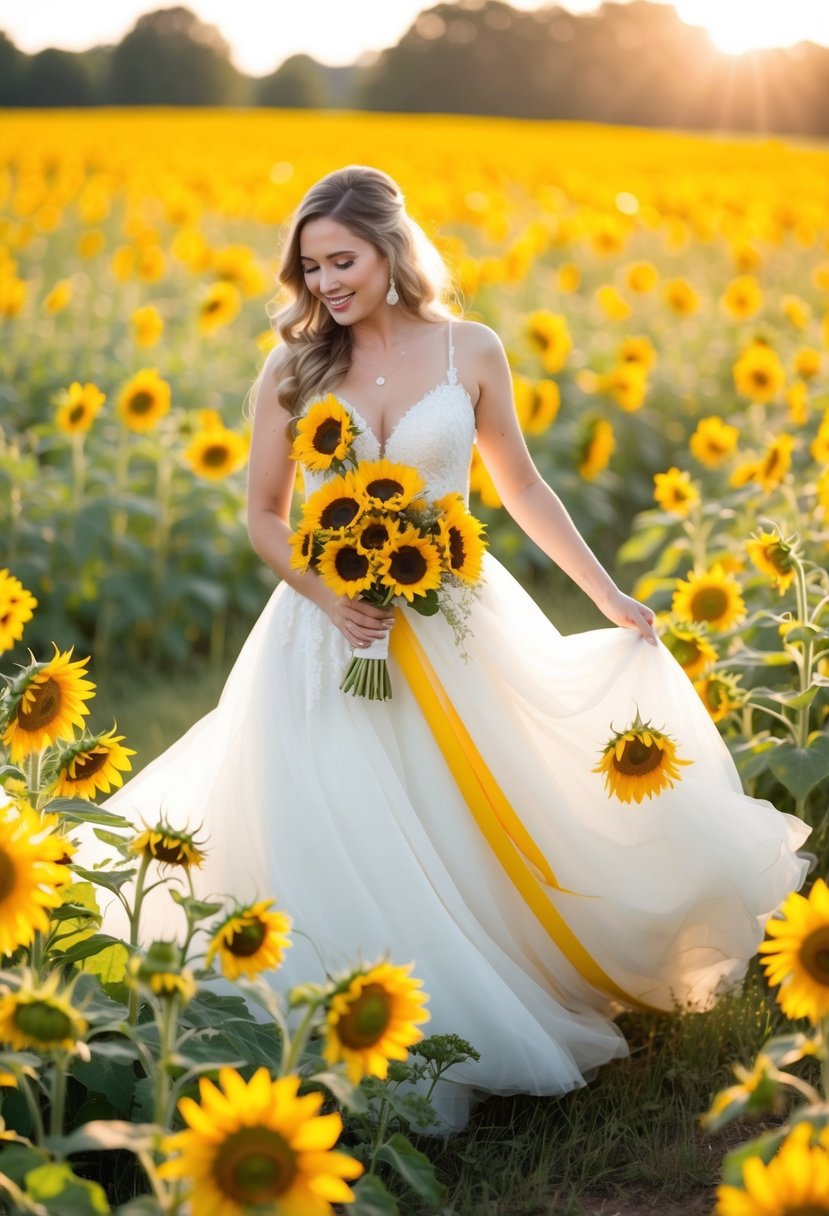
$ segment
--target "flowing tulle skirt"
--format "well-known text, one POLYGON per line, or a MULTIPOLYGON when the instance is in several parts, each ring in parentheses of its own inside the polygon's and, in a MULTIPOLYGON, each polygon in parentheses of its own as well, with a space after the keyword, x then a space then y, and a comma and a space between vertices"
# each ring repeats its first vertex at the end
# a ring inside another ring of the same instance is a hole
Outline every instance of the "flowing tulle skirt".
MULTIPOLYGON (((276 589, 239 654, 217 707, 104 804, 133 818, 199 827, 209 841, 208 864, 194 876, 202 894, 228 893, 246 901, 272 895, 301 931, 272 983, 281 988, 322 978, 320 953, 329 972, 388 953, 396 964, 412 961, 430 996, 428 1033, 457 1032, 480 1050, 481 1060, 455 1069, 439 1103, 449 1125, 461 1126, 476 1092, 555 1094, 580 1086, 596 1067, 627 1051, 613 1017, 622 1007, 617 997, 594 986, 536 915, 475 821, 404 674, 391 657, 392 701, 370 702, 338 691, 350 651, 319 609, 284 584, 276 589)), ((620 989, 647 1005, 707 1007, 722 988, 742 976, 769 915, 805 875, 806 863, 794 853, 809 833, 800 821, 743 794, 733 761, 686 675, 664 647, 653 648, 633 631, 611 628, 563 637, 498 561, 486 555, 484 588, 472 611, 465 657, 445 619, 406 613, 417 638, 495 781, 565 890, 543 889, 581 945, 620 989), (610 797, 594 768, 609 737, 637 713, 675 739, 679 755, 691 761, 674 787, 637 805, 610 797)), ((144 937, 173 935, 177 910, 161 892, 149 908, 144 937)))

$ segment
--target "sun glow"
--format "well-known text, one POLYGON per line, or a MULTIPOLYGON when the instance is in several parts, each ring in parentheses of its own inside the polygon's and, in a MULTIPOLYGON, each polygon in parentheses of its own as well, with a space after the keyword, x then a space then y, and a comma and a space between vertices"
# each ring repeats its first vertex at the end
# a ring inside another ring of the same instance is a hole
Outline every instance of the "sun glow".
POLYGON ((689 24, 703 25, 708 31, 714 44, 723 52, 736 55, 756 48, 790 46, 802 40, 809 40, 826 43, 829 39, 829 5, 816 4, 814 0, 788 0, 785 4, 775 0, 704 0, 674 0, 674 5, 680 17, 689 24))

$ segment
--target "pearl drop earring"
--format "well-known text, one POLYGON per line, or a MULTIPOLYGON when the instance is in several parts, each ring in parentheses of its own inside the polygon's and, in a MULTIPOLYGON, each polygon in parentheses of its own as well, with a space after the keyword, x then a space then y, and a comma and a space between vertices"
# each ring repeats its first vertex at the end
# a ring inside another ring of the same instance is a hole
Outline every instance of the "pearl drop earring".
POLYGON ((394 276, 391 274, 389 288, 386 297, 386 301, 389 305, 393 305, 397 304, 399 300, 399 296, 395 286, 394 276))

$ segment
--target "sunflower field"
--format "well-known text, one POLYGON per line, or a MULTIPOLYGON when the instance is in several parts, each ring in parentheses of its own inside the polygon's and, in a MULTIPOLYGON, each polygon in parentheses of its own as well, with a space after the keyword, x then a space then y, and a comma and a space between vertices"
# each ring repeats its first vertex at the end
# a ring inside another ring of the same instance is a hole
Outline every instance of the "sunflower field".
MULTIPOLYGON (((422 1040, 423 998, 414 979, 391 963, 356 969, 326 990, 297 991, 283 1009, 259 979, 289 945, 290 917, 265 900, 233 907, 197 900, 187 882, 201 843, 158 822, 137 835, 94 802, 122 782, 135 752, 116 729, 88 729, 88 654, 99 672, 225 659, 235 631, 251 626, 274 584, 246 537, 245 468, 250 438, 248 392, 271 345, 279 245, 293 208, 314 180, 345 163, 375 164, 393 175, 453 273, 456 311, 498 331, 511 361, 517 410, 536 464, 622 586, 655 607, 660 635, 687 673, 734 755, 747 791, 808 820, 821 873, 829 867, 829 148, 804 142, 467 117, 158 109, 151 111, 13 111, 0 128, 0 646, 3 657, 0 873, 0 1004, 1 1182, 22 1211, 152 1213, 184 1210, 247 1212, 285 1190, 280 1212, 311 1215, 357 1201, 356 1211, 395 1212, 395 1187, 409 1187, 423 1212, 437 1210, 444 1196, 429 1162, 406 1137, 429 1126, 430 1111, 404 1090, 475 1052, 464 1040, 422 1040), (160 867, 186 925, 185 943, 138 946, 141 900, 160 867), (72 834, 81 823, 113 848, 112 868, 88 873, 73 863, 72 834), (368 1053, 350 1049, 348 1030, 378 1014, 400 1032, 368 1053), (124 940, 101 934, 96 886, 124 907, 124 940), (69 1155, 136 1162, 128 1177, 72 1170, 69 1155), (237 991, 215 990, 217 976, 268 1007, 264 1030, 237 991), (353 1156, 334 1148, 344 1119, 351 1122, 353 1156), (313 1093, 297 1091, 298 1072, 319 1078, 313 1093)), ((818 997, 782 1002, 785 1015, 811 1024, 775 1041, 708 1112, 712 1132, 743 1114, 772 1109, 787 1085, 806 1098, 816 1128, 829 1083, 826 946, 803 963, 796 936, 829 934, 829 896, 819 884, 787 910, 792 936, 769 943, 771 983, 806 970, 818 997), (825 1079, 814 1087, 787 1068, 820 1057, 825 1079)), ((786 1186, 797 1160, 829 1173, 829 1131, 807 1141, 796 1126, 749 1152, 767 1163, 746 1183, 735 1160, 718 1211, 753 1214, 751 1187, 786 1186)), ((540 554, 504 513, 484 465, 473 457, 471 511, 486 523, 491 549, 533 590, 558 586, 540 554)), ((804 1188, 801 1205, 829 1201, 804 1188)))

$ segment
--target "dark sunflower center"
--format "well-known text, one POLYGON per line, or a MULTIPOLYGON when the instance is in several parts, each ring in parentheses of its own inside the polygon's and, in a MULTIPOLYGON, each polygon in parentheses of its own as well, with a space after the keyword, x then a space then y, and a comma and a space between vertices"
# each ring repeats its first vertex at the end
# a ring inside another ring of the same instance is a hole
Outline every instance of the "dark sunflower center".
POLYGON ((380 549, 388 542, 389 536, 388 528, 383 523, 372 523, 363 529, 360 540, 363 547, 369 549, 380 549))
POLYGON ((705 690, 705 698, 708 705, 711 709, 718 710, 721 706, 725 698, 726 692, 725 688, 720 681, 713 679, 707 682, 705 690))
POLYGON ((19 1005, 15 1010, 13 1020, 16 1027, 30 1038, 45 1044, 57 1042, 72 1036, 73 1029, 71 1020, 61 1008, 46 1001, 35 1001, 28 1004, 19 1005))
POLYGON ((684 667, 692 664, 699 659, 701 652, 698 643, 693 639, 684 638, 673 635, 668 641, 668 648, 679 663, 684 667))
POLYGON ((324 421, 317 429, 314 435, 312 443, 315 450, 325 455, 333 455, 342 440, 342 425, 338 420, 330 418, 324 421))
POLYGON ((450 562, 451 567, 456 570, 462 568, 466 559, 466 554, 463 536, 458 528, 449 528, 449 540, 450 562))
POLYGON ((80 421, 84 418, 86 411, 84 405, 81 403, 77 403, 71 410, 69 414, 69 422, 76 423, 80 421))
POLYGON ((241 1206, 250 1207, 263 1205, 283 1194, 289 1189, 298 1172, 297 1157, 290 1145, 279 1133, 261 1126, 244 1127, 227 1137, 219 1148, 213 1160, 213 1172, 215 1181, 224 1195, 241 1206))
POLYGON ((369 561, 365 554, 361 553, 355 548, 351 546, 343 546, 337 552, 335 559, 335 567, 340 578, 345 581, 356 581, 365 577, 369 569, 369 561))
POLYGON ((359 503, 352 497, 342 497, 332 500, 323 510, 320 517, 320 524, 323 529, 337 529, 347 527, 360 511, 359 503))
POLYGON ((101 770, 106 763, 109 753, 107 749, 99 749, 76 757, 73 769, 74 775, 72 779, 78 781, 88 779, 101 770))
POLYGON ((662 764, 663 751, 654 743, 648 745, 640 738, 626 741, 621 758, 614 756, 614 765, 617 770, 629 776, 644 776, 658 768, 662 764))
POLYGON ((14 889, 15 883, 16 871, 12 857, 4 849, 0 848, 0 903, 8 897, 14 889))
POLYGON ((220 443, 214 443, 204 449, 201 455, 202 464, 214 468, 222 467, 227 464, 229 455, 227 445, 220 443))
POLYGON ((767 372, 762 369, 753 369, 752 376, 754 383, 759 387, 766 387, 769 383, 769 377, 767 372))
POLYGON ((400 482, 391 478, 378 478, 368 483, 367 490, 370 496, 384 502, 390 499, 396 495, 400 495, 404 493, 404 487, 400 482))
POLYGON ((691 610, 694 620, 715 621, 722 617, 727 611, 729 602, 727 591, 717 586, 707 586, 694 591, 691 602, 691 610))
POLYGON ((763 551, 766 559, 775 569, 779 574, 786 574, 790 572, 792 568, 792 564, 790 552, 787 546, 777 543, 766 546, 763 551))
POLYGON ((185 866, 189 865, 191 860, 190 854, 186 844, 180 841, 170 841, 150 844, 150 853, 156 860, 167 864, 185 866))
POLYGON ((233 933, 226 945, 226 949, 235 956, 244 957, 249 957, 257 953, 265 939, 267 929, 265 924, 260 919, 256 918, 247 922, 233 933))
POLYGON ((820 985, 829 987, 829 926, 822 926, 808 935, 802 943, 799 952, 799 961, 812 978, 820 985))
POLYGON ((52 724, 59 714, 62 701, 61 689, 59 683, 50 675, 44 682, 36 686, 34 694, 29 701, 28 707, 24 709, 22 703, 18 707, 17 718, 19 725, 27 731, 32 731, 46 727, 52 724))
POLYGON ((129 402, 129 410, 132 414, 143 415, 151 412, 155 400, 152 394, 143 390, 135 393, 131 398, 129 402))
POLYGON ((217 311, 222 307, 222 302, 217 297, 206 302, 203 307, 203 313, 209 314, 217 311))
POLYGON ((389 995, 381 985, 371 984, 364 988, 359 996, 351 1003, 348 1012, 337 1022, 337 1034, 345 1046, 357 1050, 372 1046, 380 1040, 391 1019, 391 1011, 389 995))
POLYGON ((763 463, 763 470, 766 476, 770 476, 776 473, 782 462, 780 452, 776 449, 769 452, 763 463))
POLYGON ((396 582, 408 585, 417 583, 423 578, 427 569, 427 563, 421 551, 413 546, 403 545, 393 552, 390 562, 390 573, 396 582))

